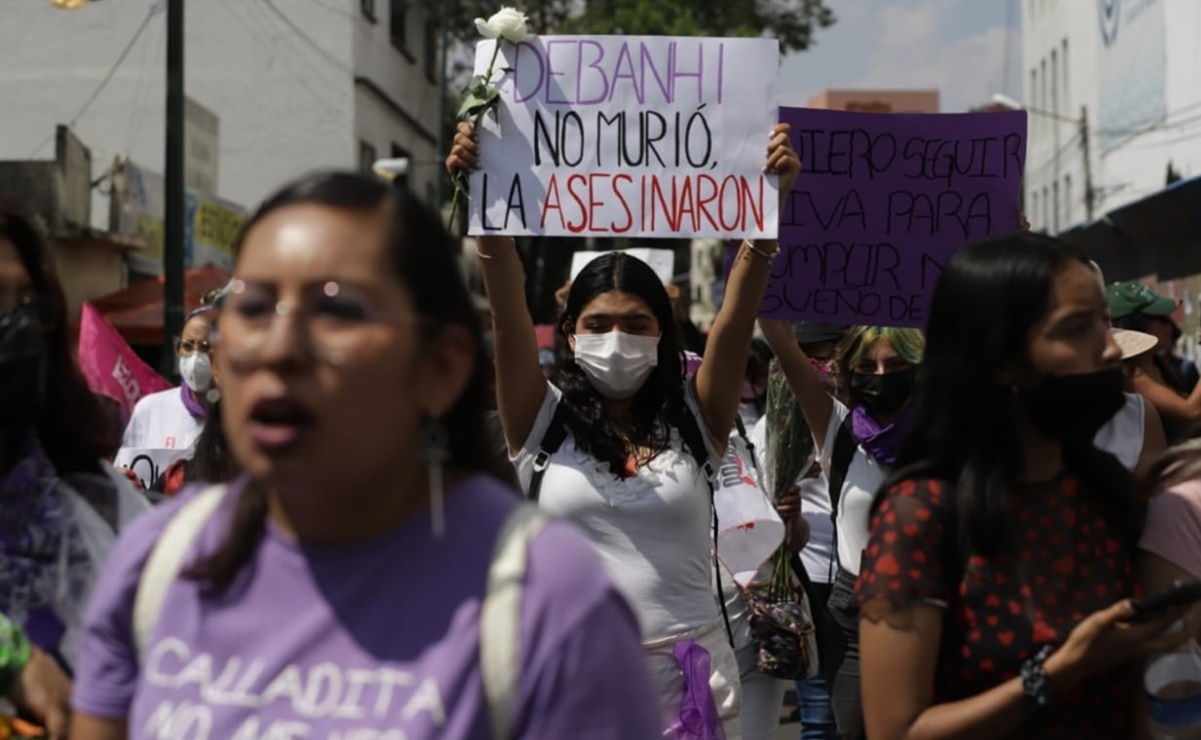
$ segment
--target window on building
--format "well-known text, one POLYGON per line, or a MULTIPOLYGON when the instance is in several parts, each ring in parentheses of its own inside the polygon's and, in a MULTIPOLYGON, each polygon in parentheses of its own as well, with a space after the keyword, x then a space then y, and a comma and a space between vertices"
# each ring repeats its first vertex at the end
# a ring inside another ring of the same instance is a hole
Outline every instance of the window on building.
POLYGON ((424 24, 423 53, 423 58, 425 73, 428 79, 432 82, 439 80, 439 30, 437 21, 429 17, 424 24))
POLYGON ((359 170, 364 174, 371 174, 374 169, 374 163, 378 160, 377 151, 374 146, 364 141, 359 141, 359 170))
POLYGON ((1048 189, 1045 185, 1042 189, 1042 223, 1044 231, 1049 231, 1051 226, 1050 209, 1050 198, 1048 189))
POLYGON ((1061 66, 1062 74, 1061 97, 1064 109, 1070 116, 1071 112, 1071 102, 1069 93, 1070 87, 1068 48, 1068 38, 1063 38, 1061 48, 1061 66))
POLYGON ((408 19, 409 5, 408 0, 390 0, 390 36, 392 44, 399 49, 408 50, 408 19))
POLYGON ((360 7, 362 15, 372 21, 376 21, 376 15, 375 0, 360 0, 360 7))
POLYGON ((1050 110, 1054 113, 1059 114, 1059 102, 1058 98, 1059 74, 1058 53, 1057 49, 1052 49, 1050 58, 1051 62, 1050 67, 1050 110))
POLYGON ((1038 92, 1039 96, 1037 100, 1037 105, 1041 110, 1046 111, 1048 106, 1047 61, 1045 57, 1040 60, 1040 70, 1039 74, 1040 82, 1040 87, 1038 92))
POLYGON ((1060 213, 1059 190, 1059 181, 1052 182, 1052 227, 1053 231, 1050 233, 1057 234, 1060 230, 1060 213))
POLYGON ((1041 224, 1038 223, 1040 215, 1039 206, 1039 194, 1036 189, 1032 194, 1032 208, 1030 212, 1030 218, 1036 223, 1032 223, 1032 229, 1037 230, 1041 228, 1041 224))
POLYGON ((1070 228, 1075 222, 1073 216, 1074 204, 1072 198, 1072 181, 1070 175, 1065 175, 1063 181, 1063 201, 1064 219, 1065 227, 1070 228))
POLYGON ((396 159, 408 159, 410 169, 403 174, 395 177, 394 182, 397 187, 403 189, 408 189, 409 179, 412 163, 410 152, 393 141, 391 147, 391 158, 396 159))

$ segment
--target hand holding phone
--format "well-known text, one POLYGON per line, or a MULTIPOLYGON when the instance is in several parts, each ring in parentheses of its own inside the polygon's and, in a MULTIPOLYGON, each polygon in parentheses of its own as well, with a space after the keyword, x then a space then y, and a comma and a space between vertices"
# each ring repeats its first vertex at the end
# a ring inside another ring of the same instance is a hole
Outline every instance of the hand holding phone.
POLYGON ((1172 586, 1164 590, 1147 600, 1134 601, 1134 614, 1129 621, 1133 623, 1147 623, 1166 616, 1174 610, 1180 608, 1189 607, 1201 601, 1201 581, 1178 581, 1172 586))

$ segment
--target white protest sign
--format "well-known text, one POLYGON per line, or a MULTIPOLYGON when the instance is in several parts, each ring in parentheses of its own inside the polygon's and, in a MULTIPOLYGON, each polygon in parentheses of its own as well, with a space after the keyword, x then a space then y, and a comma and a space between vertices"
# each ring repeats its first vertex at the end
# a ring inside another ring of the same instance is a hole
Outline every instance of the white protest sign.
MULTIPOLYGON (((492 81, 502 91, 498 116, 485 116, 478 132, 482 166, 471 176, 469 216, 470 234, 690 238, 775 238, 777 231, 777 177, 763 172, 770 132, 778 117, 778 44, 775 40, 679 37, 545 36, 514 44, 503 41, 492 81)), ((477 46, 475 74, 486 74, 497 41, 483 41, 477 46)))
MULTIPOLYGON (((630 248, 621 251, 625 254, 640 260, 649 265, 665 285, 673 284, 674 272, 674 254, 673 250, 645 248, 630 248)), ((601 256, 607 252, 584 251, 574 252, 570 274, 573 282, 582 270, 595 259, 601 256)))
POLYGON ((145 448, 121 448, 115 457, 113 463, 115 467, 132 469, 145 489, 151 490, 171 465, 179 459, 190 458, 194 452, 193 448, 175 449, 145 448))

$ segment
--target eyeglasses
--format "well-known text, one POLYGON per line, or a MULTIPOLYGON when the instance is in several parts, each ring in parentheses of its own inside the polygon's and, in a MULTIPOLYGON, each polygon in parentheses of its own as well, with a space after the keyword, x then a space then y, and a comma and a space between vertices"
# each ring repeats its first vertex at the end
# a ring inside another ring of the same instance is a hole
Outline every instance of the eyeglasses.
POLYGON ((198 352, 205 354, 211 354, 212 350, 212 346, 210 342, 206 340, 197 341, 184 339, 177 342, 176 347, 177 354, 184 357, 190 356, 198 352))
POLYGON ((218 346, 234 367, 258 364, 282 326, 288 326, 295 320, 300 348, 306 356, 327 364, 340 365, 358 348, 367 331, 382 325, 395 325, 408 322, 422 324, 421 317, 399 315, 380 309, 368 290, 348 282, 322 281, 305 286, 301 293, 301 300, 295 303, 280 300, 275 285, 234 279, 218 317, 218 346))

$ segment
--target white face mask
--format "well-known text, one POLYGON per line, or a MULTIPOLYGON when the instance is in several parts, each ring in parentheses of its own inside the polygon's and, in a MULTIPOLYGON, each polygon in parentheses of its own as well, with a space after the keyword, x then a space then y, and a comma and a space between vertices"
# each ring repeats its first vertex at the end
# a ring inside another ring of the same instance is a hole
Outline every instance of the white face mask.
POLYGON ((636 394, 657 365, 659 337, 635 335, 615 330, 604 334, 581 334, 575 336, 575 361, 584 371, 592 384, 603 396, 615 400, 624 400, 636 394))
POLYGON ((196 352, 180 358, 179 363, 180 374, 187 387, 195 393, 204 393, 212 387, 212 374, 211 359, 206 353, 196 352))

